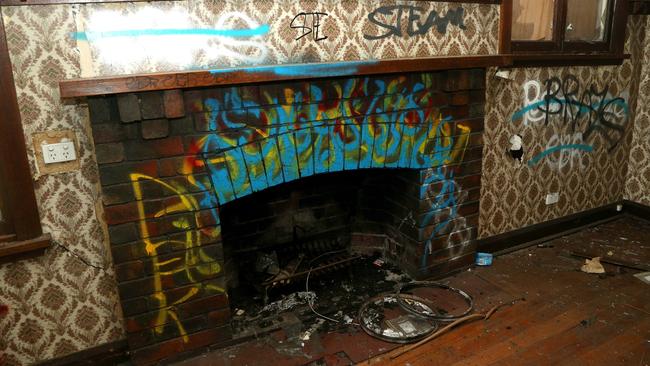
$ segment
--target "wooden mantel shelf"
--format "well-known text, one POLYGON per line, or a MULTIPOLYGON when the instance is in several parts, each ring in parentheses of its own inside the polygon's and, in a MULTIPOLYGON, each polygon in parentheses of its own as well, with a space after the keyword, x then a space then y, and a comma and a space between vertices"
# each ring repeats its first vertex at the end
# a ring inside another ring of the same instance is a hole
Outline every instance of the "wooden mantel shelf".
POLYGON ((463 69, 508 66, 512 64, 511 55, 485 55, 483 56, 454 56, 368 61, 263 66, 225 69, 142 74, 62 80, 59 85, 61 98, 69 98, 160 90, 179 89, 225 85, 236 85, 277 81, 308 79, 330 77, 431 71, 449 69, 463 69))
POLYGON ((3 263, 33 256, 40 255, 43 251, 51 246, 51 238, 50 234, 46 233, 35 238, 22 241, 12 241, 4 242, 0 241, 0 263, 3 263))

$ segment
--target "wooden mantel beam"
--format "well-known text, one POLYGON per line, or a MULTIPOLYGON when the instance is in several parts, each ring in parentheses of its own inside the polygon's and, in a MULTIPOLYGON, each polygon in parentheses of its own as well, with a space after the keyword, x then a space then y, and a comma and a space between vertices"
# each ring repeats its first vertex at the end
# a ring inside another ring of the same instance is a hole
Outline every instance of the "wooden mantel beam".
POLYGON ((449 69, 461 69, 510 66, 513 59, 508 55, 484 55, 482 56, 461 56, 401 59, 374 61, 360 61, 266 66, 208 70, 141 74, 62 80, 59 85, 61 98, 71 98, 101 95, 160 90, 179 89, 225 85, 237 85, 278 81, 297 80, 331 77, 356 76, 410 72, 419 72, 449 69))

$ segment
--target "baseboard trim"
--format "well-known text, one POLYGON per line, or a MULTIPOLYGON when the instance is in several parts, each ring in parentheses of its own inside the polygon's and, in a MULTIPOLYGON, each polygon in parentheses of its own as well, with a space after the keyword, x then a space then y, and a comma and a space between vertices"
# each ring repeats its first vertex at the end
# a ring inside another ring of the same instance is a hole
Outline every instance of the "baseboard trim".
POLYGON ((624 200, 623 203, 624 208, 624 212, 625 212, 643 219, 650 221, 650 206, 627 200, 624 200))
POLYGON ((126 339, 116 341, 104 344, 67 355, 59 358, 47 360, 37 364, 39 366, 52 366, 75 365, 84 365, 93 366, 104 365, 108 366, 130 361, 129 349, 126 339))
POLYGON ((478 252, 485 252, 499 255, 552 239, 556 237, 580 230, 584 228, 612 220, 623 213, 617 210, 617 203, 613 203, 597 208, 566 216, 501 234, 478 240, 478 252))

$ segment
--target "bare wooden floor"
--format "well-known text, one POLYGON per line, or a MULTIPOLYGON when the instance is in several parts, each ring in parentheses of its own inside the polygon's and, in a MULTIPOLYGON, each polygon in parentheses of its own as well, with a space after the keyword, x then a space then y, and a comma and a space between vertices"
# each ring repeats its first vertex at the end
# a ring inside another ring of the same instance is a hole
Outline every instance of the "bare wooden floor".
MULTIPOLYGON (((479 311, 490 307, 476 292, 498 291, 504 298, 525 296, 526 301, 501 309, 488 320, 464 325, 437 339, 396 359, 390 359, 389 354, 373 358, 361 365, 635 365, 650 365, 650 286, 633 277, 634 270, 621 270, 617 267, 606 265, 607 275, 586 274, 579 271, 580 260, 566 256, 568 250, 579 250, 608 256, 643 263, 650 264, 650 223, 632 218, 625 218, 549 242, 552 248, 531 248, 499 257, 492 267, 480 268, 457 276, 449 281, 462 287, 469 282, 486 282, 472 291, 479 301, 479 311)), ((491 292, 490 297, 498 296, 491 292)))
POLYGON ((261 339, 226 349, 218 349, 181 363, 185 365, 314 365, 408 365, 412 366, 457 365, 650 365, 650 287, 633 276, 637 271, 606 265, 607 275, 583 274, 579 269, 584 260, 568 256, 568 251, 584 251, 639 263, 650 264, 650 223, 631 217, 623 218, 548 242, 548 248, 532 247, 496 258, 492 266, 466 271, 441 281, 463 289, 474 297, 476 312, 483 312, 500 303, 522 297, 526 300, 500 309, 488 320, 465 324, 430 342, 395 359, 389 357, 399 349, 396 345, 379 341, 358 330, 330 332, 305 343, 297 354, 288 354, 266 340, 261 339))

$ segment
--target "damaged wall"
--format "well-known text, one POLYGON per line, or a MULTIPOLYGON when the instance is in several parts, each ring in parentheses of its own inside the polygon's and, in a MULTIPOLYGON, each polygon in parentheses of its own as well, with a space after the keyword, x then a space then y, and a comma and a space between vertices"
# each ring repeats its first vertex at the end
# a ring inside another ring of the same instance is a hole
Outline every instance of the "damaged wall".
MULTIPOLYGON (((481 196, 480 236, 484 238, 623 200, 626 181, 628 155, 630 151, 633 130, 641 128, 634 121, 638 86, 643 62, 642 53, 647 16, 630 16, 628 24, 626 50, 632 57, 620 66, 520 68, 510 70, 509 79, 495 77, 496 69, 488 73, 483 170, 481 196), (509 153, 510 139, 516 133, 523 137, 524 156, 520 164, 509 153), (552 205, 545 205, 545 195, 559 191, 559 203, 552 205), (543 100, 547 92, 550 85, 549 105, 543 100)), ((639 151, 639 134, 634 143, 634 151, 639 151)))

